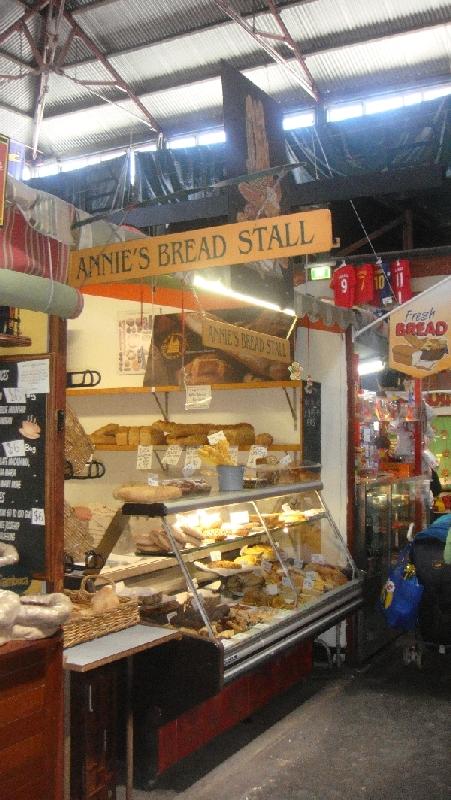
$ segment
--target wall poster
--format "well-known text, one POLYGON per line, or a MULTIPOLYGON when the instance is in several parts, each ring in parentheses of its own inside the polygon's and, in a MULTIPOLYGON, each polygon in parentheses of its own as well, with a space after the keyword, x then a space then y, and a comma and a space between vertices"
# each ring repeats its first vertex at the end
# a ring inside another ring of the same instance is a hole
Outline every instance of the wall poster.
POLYGON ((19 562, 14 565, 0 568, 0 588, 21 592, 28 588, 32 576, 43 576, 46 566, 46 492, 47 476, 46 455, 48 443, 48 407, 50 362, 49 358, 31 358, 11 357, 0 359, 0 542, 14 545, 19 554, 19 562))
POLYGON ((208 322, 217 333, 224 330, 241 335, 247 333, 243 347, 240 340, 237 347, 222 346, 221 335, 210 338, 205 338, 206 316, 199 312, 190 312, 159 315, 155 318, 153 341, 150 348, 143 386, 173 386, 234 383, 246 383, 254 381, 276 381, 289 380, 288 366, 293 357, 292 339, 281 343, 288 336, 293 320, 291 316, 249 306, 238 309, 223 309, 208 315, 208 322), (270 352, 265 354, 267 346, 270 352))
POLYGON ((118 322, 119 336, 119 374, 125 374, 144 375, 151 341, 152 329, 152 314, 137 314, 133 312, 129 314, 121 314, 118 322))

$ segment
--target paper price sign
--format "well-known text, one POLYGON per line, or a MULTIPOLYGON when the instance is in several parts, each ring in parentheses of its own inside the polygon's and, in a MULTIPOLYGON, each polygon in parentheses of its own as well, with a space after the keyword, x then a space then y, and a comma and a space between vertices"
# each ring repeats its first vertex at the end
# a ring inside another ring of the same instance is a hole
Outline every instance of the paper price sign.
POLYGON ((293 568, 298 571, 300 571, 302 568, 304 563, 303 560, 296 558, 294 558, 293 561, 293 568))
POLYGON ((200 459, 198 448, 194 447, 187 447, 185 455, 185 469, 190 469, 193 471, 200 469, 201 465, 201 457, 200 459))
POLYGON ((221 429, 221 431, 215 432, 207 436, 209 444, 212 445, 217 443, 217 442, 226 440, 226 438, 224 433, 221 429))
POLYGON ((289 454, 287 454, 279 460, 279 467, 286 467, 290 465, 293 461, 293 457, 289 454))
POLYGON ((292 588, 292 584, 290 578, 286 576, 285 575, 282 579, 282 585, 285 587, 292 588))
POLYGON ((313 587, 314 580, 310 577, 306 576, 303 581, 303 589, 312 589, 313 587))
POLYGON ((315 571, 306 571, 305 576, 305 577, 313 582, 314 581, 318 578, 318 573, 315 571))
POLYGON ((31 508, 31 525, 45 525, 45 513, 43 508, 31 508))
POLYGON ((211 403, 212 395, 210 385, 194 385, 186 387, 185 410, 208 409, 211 403))
POLYGON ((25 392, 21 389, 15 388, 8 388, 6 387, 3 389, 5 397, 7 403, 16 404, 26 404, 26 396, 25 392))
POLYGON ((214 550, 210 552, 210 559, 212 562, 216 562, 221 560, 222 556, 222 552, 219 550, 216 551, 214 550))
POLYGON ((18 367, 18 387, 27 393, 33 393, 35 394, 42 393, 49 394, 49 361, 45 359, 38 360, 19 362, 18 367))
POLYGON ((266 560, 262 560, 261 563, 261 567, 264 572, 270 573, 272 569, 272 563, 266 560))
POLYGON ((325 564, 326 562, 325 556, 323 554, 319 553, 320 554, 312 554, 311 557, 311 562, 314 563, 321 564, 325 564))
POLYGON ((229 449, 229 453, 234 465, 238 465, 238 446, 230 446, 229 449))
POLYGON ((137 461, 136 468, 139 470, 152 470, 153 445, 138 445, 137 456, 137 461))
POLYGON ((25 444, 23 439, 6 442, 3 442, 3 446, 6 457, 25 457, 25 444))
POLYGON ((173 466, 177 465, 180 459, 182 451, 182 447, 179 445, 169 445, 162 459, 162 463, 164 464, 173 466))
POLYGON ((251 467, 255 468, 257 459, 266 457, 267 453, 267 448, 263 446, 258 445, 251 446, 247 462, 247 467, 251 467))

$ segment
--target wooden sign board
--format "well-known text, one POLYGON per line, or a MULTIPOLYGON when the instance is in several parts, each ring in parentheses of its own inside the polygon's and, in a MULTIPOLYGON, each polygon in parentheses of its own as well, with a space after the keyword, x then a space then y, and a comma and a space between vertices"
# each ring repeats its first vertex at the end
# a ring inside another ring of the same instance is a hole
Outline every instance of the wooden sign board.
POLYGON ((253 331, 249 329, 221 322, 204 317, 202 323, 202 343, 207 347, 218 348, 222 351, 237 354, 263 357, 271 361, 290 364, 292 360, 289 340, 253 331))
POLYGON ((0 135, 0 227, 3 226, 6 198, 6 184, 8 169, 9 142, 9 138, 1 134, 0 135))
POLYGON ((330 210, 317 210, 166 235, 132 240, 71 252, 68 284, 79 289, 86 285, 109 283, 116 281, 142 280, 146 278, 201 269, 270 260, 303 254, 329 251, 333 244, 330 210))
POLYGON ((427 292, 424 297, 420 294, 413 301, 394 311, 390 317, 389 332, 389 367, 416 378, 426 378, 434 374, 451 368, 451 277, 440 282, 437 287, 427 292))

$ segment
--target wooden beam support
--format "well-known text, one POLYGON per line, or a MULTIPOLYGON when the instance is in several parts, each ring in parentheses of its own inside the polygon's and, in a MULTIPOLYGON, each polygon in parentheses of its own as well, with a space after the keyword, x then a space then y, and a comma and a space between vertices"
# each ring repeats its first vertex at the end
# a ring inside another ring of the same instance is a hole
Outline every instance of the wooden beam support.
POLYGON ((434 165, 395 170, 387 172, 369 172, 349 177, 329 178, 321 180, 314 180, 294 186, 290 195, 291 207, 322 205, 332 202, 336 202, 363 197, 376 197, 380 195, 386 195, 420 191, 442 187, 446 180, 445 175, 445 168, 441 165, 434 165))

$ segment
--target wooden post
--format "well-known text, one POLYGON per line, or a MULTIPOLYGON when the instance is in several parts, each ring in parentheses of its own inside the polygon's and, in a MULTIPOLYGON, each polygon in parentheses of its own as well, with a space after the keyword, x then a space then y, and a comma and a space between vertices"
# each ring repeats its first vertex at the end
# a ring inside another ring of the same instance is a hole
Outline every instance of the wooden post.
POLYGON ((49 353, 53 354, 54 366, 51 390, 50 402, 52 429, 49 452, 47 456, 49 465, 49 477, 48 498, 49 518, 47 522, 49 530, 47 559, 48 591, 62 591, 64 574, 64 449, 66 393, 66 322, 55 316, 49 316, 49 340, 48 347, 49 353))

